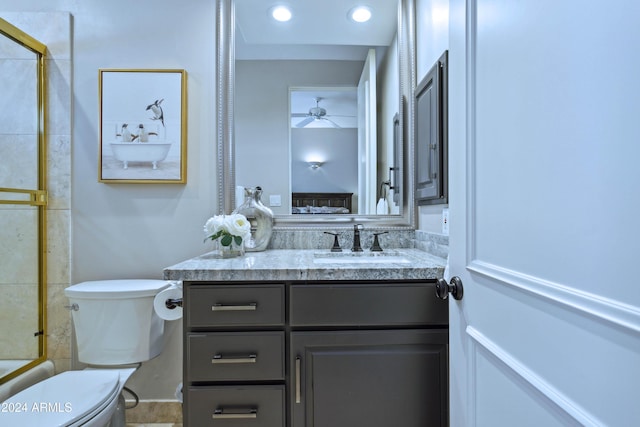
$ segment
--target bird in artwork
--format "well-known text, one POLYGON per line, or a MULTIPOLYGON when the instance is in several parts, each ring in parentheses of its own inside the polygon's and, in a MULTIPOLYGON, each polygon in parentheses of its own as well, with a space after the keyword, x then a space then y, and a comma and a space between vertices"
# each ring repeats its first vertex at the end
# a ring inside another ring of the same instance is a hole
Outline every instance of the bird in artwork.
POLYGON ((143 124, 139 124, 139 132, 137 136, 138 136, 138 142, 149 142, 149 138, 148 137, 149 135, 145 128, 143 124))
POLYGON ((162 103, 163 99, 159 99, 161 100, 156 100, 151 104, 147 106, 146 111, 151 110, 154 115, 155 116, 150 119, 155 120, 160 120, 164 128, 164 117, 162 107, 159 105, 162 103))
POLYGON ((130 142, 134 139, 132 139, 132 135, 128 128, 128 124, 127 123, 123 123, 122 126, 122 130, 120 135, 122 136, 122 141, 125 142, 130 142))

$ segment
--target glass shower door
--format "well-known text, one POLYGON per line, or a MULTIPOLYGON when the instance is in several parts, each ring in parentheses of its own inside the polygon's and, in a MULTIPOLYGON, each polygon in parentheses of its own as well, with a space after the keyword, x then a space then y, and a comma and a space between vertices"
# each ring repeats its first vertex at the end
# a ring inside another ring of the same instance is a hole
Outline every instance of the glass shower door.
POLYGON ((0 384, 32 365, 40 362, 45 356, 46 244, 46 155, 44 146, 43 117, 43 46, 0 18, 0 294, 0 384), (30 45, 30 41, 37 43, 35 51, 30 45))

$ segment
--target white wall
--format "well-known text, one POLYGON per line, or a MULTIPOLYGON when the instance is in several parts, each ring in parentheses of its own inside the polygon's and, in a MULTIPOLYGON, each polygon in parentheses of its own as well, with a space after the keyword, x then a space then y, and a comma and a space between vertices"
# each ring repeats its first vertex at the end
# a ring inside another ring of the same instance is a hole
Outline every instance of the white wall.
MULTIPOLYGON (((399 111, 400 94, 399 83, 399 64, 397 40, 397 34, 390 46, 384 53, 380 55, 382 57, 379 65, 377 78, 378 86, 378 119, 377 123, 378 129, 378 135, 377 182, 380 183, 390 178, 389 168, 393 163, 394 147, 393 143, 394 135, 393 118, 399 111)), ((380 191, 378 187, 375 191, 380 191)))
POLYGON ((271 194, 281 194, 282 207, 272 207, 275 214, 290 214, 291 198, 290 194, 289 113, 289 87, 319 87, 356 86, 363 66, 363 61, 240 61, 236 61, 235 125, 236 159, 243 159, 236 162, 236 181, 238 185, 251 186, 260 185, 263 189, 262 201, 267 203, 271 194))
MULTIPOLYGON (((448 26, 449 10, 449 0, 416 0, 416 56, 417 84, 425 76, 436 61, 449 46, 448 26)), ((434 206, 420 206, 418 210, 418 229, 438 233, 442 233, 442 210, 448 205, 436 205, 434 206)), ((455 173, 451 169, 448 174, 455 173)))
POLYGON ((417 78, 418 82, 426 75, 435 62, 449 46, 449 25, 448 21, 449 17, 449 0, 416 0, 416 62, 417 78))
POLYGON ((356 165, 358 164, 358 128, 337 129, 329 128, 302 128, 300 129, 291 129, 291 158, 292 192, 349 192, 354 193, 353 205, 357 206, 358 173, 356 165), (325 162, 319 169, 312 169, 307 162, 314 160, 325 162))
MULTIPOLYGON (((186 8, 184 3, 168 0, 114 0, 98 2, 67 0, 0 0, 0 11, 69 11, 73 17, 72 34, 73 50, 72 199, 72 282, 99 279, 132 278, 162 278, 162 268, 204 252, 202 224, 216 210, 215 91, 215 3, 209 0, 190 0, 186 8), (188 183, 184 185, 161 185, 101 184, 97 182, 99 136, 98 97, 98 72, 99 68, 173 68, 186 69, 188 74, 188 183)), ((172 399, 177 382, 181 379, 181 344, 180 321, 170 324, 169 346, 162 355, 141 367, 129 384, 143 399, 172 399)))

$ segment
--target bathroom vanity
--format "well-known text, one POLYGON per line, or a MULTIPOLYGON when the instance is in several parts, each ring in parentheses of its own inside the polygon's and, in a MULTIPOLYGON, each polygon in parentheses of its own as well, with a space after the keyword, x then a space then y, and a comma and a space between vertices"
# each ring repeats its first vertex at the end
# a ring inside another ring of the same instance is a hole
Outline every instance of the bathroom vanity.
POLYGON ((165 279, 184 281, 184 425, 291 427, 333 427, 444 426, 448 424, 448 321, 447 302, 435 298, 435 280, 443 275, 444 260, 415 249, 400 249, 378 254, 331 253, 311 250, 269 250, 234 259, 214 259, 209 253, 165 269, 165 279))

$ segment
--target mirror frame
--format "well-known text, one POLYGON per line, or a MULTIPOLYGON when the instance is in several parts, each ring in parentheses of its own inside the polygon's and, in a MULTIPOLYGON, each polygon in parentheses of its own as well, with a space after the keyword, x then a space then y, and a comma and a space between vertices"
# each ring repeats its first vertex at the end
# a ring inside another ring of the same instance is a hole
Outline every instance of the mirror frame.
MULTIPOLYGON (((415 176, 414 119, 415 108, 413 98, 416 82, 415 17, 415 0, 399 0, 398 27, 398 42, 400 90, 399 111, 399 125, 402 130, 399 143, 403 146, 401 163, 403 170, 401 187, 403 190, 401 215, 365 215, 349 214, 336 216, 326 215, 317 215, 300 217, 295 215, 275 215, 274 220, 274 229, 291 229, 302 230, 312 228, 332 226, 330 228, 352 227, 354 223, 362 223, 368 227, 390 230, 416 228, 417 207, 413 198, 415 176)), ((217 65, 216 72, 217 175, 217 205, 219 214, 230 214, 235 205, 234 122, 235 54, 235 0, 216 0, 216 23, 217 27, 216 54, 217 65)))

